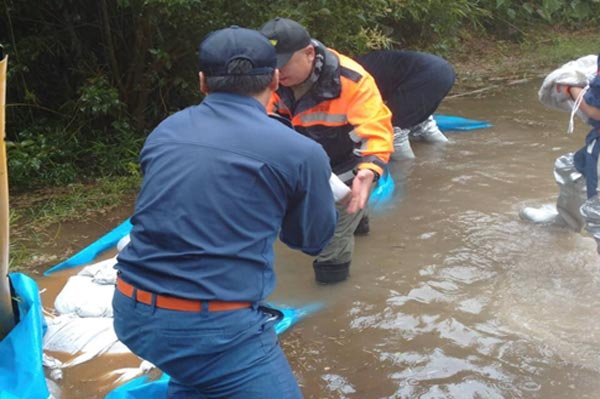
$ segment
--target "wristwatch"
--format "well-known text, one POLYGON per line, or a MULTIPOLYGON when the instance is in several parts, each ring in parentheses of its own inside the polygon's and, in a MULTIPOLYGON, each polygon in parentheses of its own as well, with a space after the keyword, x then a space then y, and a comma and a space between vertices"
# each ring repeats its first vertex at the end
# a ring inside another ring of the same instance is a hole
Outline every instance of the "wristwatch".
POLYGON ((368 169, 372 171, 374 175, 373 182, 374 183, 375 183, 380 179, 380 175, 377 171, 370 169, 368 169))
MULTIPOLYGON (((373 183, 375 183, 379 180, 380 176, 380 174, 376 171, 372 169, 368 168, 364 168, 370 170, 374 175, 373 179, 373 183)), ((359 170, 360 169, 355 168, 353 171, 353 174, 356 176, 359 170)))

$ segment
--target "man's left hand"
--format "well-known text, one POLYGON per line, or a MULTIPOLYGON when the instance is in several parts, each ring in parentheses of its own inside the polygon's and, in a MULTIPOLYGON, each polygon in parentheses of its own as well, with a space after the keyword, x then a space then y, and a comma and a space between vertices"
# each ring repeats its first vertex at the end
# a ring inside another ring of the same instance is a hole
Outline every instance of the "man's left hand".
POLYGON ((560 93, 566 97, 571 98, 570 90, 570 86, 563 84, 556 84, 556 86, 555 87, 557 92, 560 93))
POLYGON ((347 212, 351 214, 356 212, 364 208, 369 197, 372 184, 375 176, 374 172, 368 169, 363 169, 358 171, 358 172, 353 180, 351 197, 350 202, 347 208, 347 212))

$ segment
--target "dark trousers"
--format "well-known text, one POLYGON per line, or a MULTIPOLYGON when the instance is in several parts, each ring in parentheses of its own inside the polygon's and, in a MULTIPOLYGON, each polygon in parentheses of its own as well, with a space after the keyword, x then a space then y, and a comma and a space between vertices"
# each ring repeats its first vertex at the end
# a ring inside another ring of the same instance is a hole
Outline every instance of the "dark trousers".
POLYGON ((394 116, 392 118, 393 125, 405 129, 410 128, 424 121, 435 112, 441 102, 451 89, 455 80, 455 73, 453 67, 444 59, 428 53, 412 52, 406 51, 403 56, 417 58, 420 64, 427 66, 408 78, 393 92, 385 95, 384 100, 394 116))
POLYGON ((168 399, 206 399, 210 398, 247 399, 271 398, 296 399, 303 398, 290 367, 280 347, 273 327, 278 318, 258 307, 222 312, 187 312, 166 310, 134 301, 117 290, 113 299, 114 325, 117 336, 132 352, 154 364, 169 376, 168 399))

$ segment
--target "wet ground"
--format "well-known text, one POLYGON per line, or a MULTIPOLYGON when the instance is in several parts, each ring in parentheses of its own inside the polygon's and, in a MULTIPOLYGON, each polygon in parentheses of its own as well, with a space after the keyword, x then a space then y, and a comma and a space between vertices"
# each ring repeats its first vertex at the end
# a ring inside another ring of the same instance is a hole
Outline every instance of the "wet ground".
MULTIPOLYGON (((587 128, 577 119, 575 135, 566 136, 568 114, 543 108, 537 101, 538 80, 486 94, 486 98, 458 98, 445 102, 439 112, 492 121, 494 128, 449 135, 450 142, 444 145, 414 144, 417 160, 391 165, 398 189, 393 204, 371 213, 371 235, 358 238, 349 281, 333 286, 320 286, 314 283, 311 258, 277 245, 278 287, 271 300, 292 306, 317 301, 325 303, 325 309, 305 320, 280 338, 306 398, 596 398, 600 396, 600 321, 596 316, 600 307, 600 269, 593 239, 558 228, 529 225, 519 220, 518 209, 525 205, 553 202, 557 191, 551 172, 556 156, 580 147, 587 128)), ((110 369, 136 365, 136 360, 121 357, 104 358, 64 372, 63 398, 102 398, 111 383, 98 377, 110 369)), ((37 280, 42 287, 61 285, 61 279, 47 280, 43 278, 37 280)))

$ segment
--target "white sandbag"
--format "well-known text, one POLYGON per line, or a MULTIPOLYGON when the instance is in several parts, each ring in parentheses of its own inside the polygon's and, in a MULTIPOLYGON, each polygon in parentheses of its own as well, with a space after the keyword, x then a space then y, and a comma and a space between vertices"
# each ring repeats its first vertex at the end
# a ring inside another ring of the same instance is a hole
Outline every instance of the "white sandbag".
POLYGON ((63 366, 63 362, 62 362, 54 357, 44 353, 42 361, 43 367, 48 370, 49 377, 54 381, 61 381, 63 378, 63 374, 62 370, 63 366))
POLYGON ((128 381, 141 375, 146 374, 157 367, 155 365, 143 359, 139 367, 134 367, 122 368, 111 371, 107 373, 100 378, 105 379, 114 379, 114 384, 120 384, 126 381, 128 381))
POLYGON ((62 367, 67 368, 84 362, 105 353, 129 353, 127 347, 118 340, 113 328, 113 319, 108 317, 92 317, 82 318, 72 314, 46 318, 48 328, 44 338, 44 350, 74 354, 79 354, 76 357, 63 363, 62 367))
MULTIPOLYGON (((538 93, 539 101, 543 104, 549 107, 570 112, 572 111, 575 102, 564 94, 556 91, 556 85, 560 84, 583 87, 587 86, 596 74, 597 68, 597 55, 588 55, 566 63, 559 68, 550 73, 544 80, 538 93)), ((576 113, 587 123, 588 119, 583 112, 579 111, 576 113)))
POLYGON ((118 241, 117 246, 117 251, 120 253, 124 248, 130 241, 130 234, 127 234, 118 241))
MULTIPOLYGON (((116 271, 114 267, 117 258, 112 258, 87 266, 76 275, 70 277, 55 301, 54 306, 59 315, 45 317, 48 328, 44 338, 44 350, 78 355, 62 364, 55 362, 51 364, 55 372, 60 372, 60 369, 74 366, 85 362, 105 353, 129 353, 127 347, 119 341, 113 328, 113 318, 112 299, 114 294, 116 279, 116 271)), ((127 376, 134 375, 135 371, 130 371, 127 376)))
POLYGON ((54 381, 52 379, 46 378, 46 383, 48 388, 49 394, 49 395, 48 399, 60 399, 64 396, 62 396, 62 391, 59 385, 54 381))
POLYGON ((106 260, 95 263, 85 267, 85 268, 77 274, 80 276, 87 276, 92 278, 95 283, 100 284, 107 284, 116 285, 117 270, 113 268, 117 262, 116 257, 113 257, 106 260))
POLYGON ((329 183, 332 190, 335 202, 337 202, 345 198, 349 193, 350 195, 351 190, 338 176, 332 173, 329 180, 329 183))
POLYGON ((112 317, 113 313, 112 308, 112 299, 115 287, 113 284, 98 284, 93 281, 93 278, 86 276, 76 275, 69 278, 63 289, 57 297, 54 303, 54 307, 59 314, 74 314, 80 317, 112 317))

